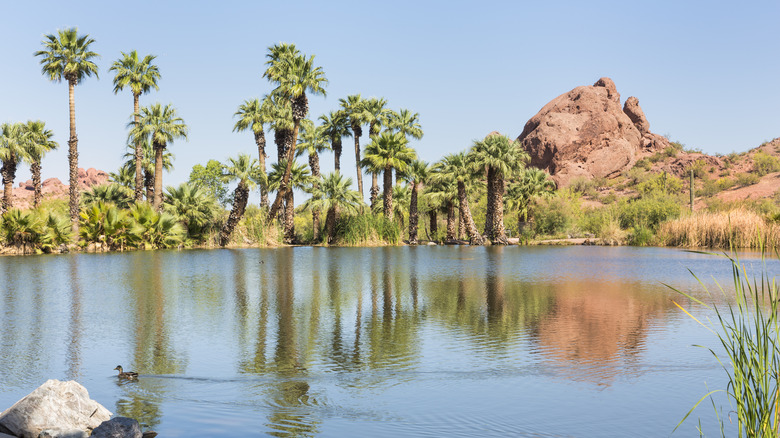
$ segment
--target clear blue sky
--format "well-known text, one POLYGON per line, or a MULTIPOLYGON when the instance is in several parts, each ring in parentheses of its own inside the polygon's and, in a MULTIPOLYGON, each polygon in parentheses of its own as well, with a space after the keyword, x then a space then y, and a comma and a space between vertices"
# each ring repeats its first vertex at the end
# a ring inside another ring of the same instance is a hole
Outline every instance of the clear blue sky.
MULTIPOLYGON (((233 114, 244 99, 262 96, 272 88, 262 75, 267 47, 278 42, 293 42, 305 54, 314 54, 330 81, 327 98, 310 97, 311 119, 338 107, 338 99, 355 93, 386 98, 393 109, 407 108, 419 114, 425 137, 412 145, 423 159, 433 162, 447 153, 468 149, 472 141, 496 130, 516 138, 527 120, 551 99, 579 85, 593 84, 601 76, 612 77, 622 97, 637 96, 653 131, 709 153, 741 152, 780 135, 780 25, 780 2, 657 1, 647 2, 563 2, 362 1, 276 2, 199 1, 175 2, 141 0, 134 2, 6 2, 0 28, 3 65, 0 69, 0 123, 41 119, 54 131, 61 148, 43 160, 44 178, 57 177, 67 183, 68 100, 66 83, 52 83, 43 77, 33 52, 40 49, 43 36, 74 25, 95 39, 100 79, 90 78, 76 88, 77 127, 81 166, 113 171, 121 164, 132 107, 130 92, 114 95, 109 67, 122 51, 138 50, 141 55, 155 54, 162 74, 159 91, 142 96, 140 104, 172 103, 191 129, 189 142, 177 141, 169 149, 176 155, 175 170, 165 176, 165 185, 186 181, 193 165, 257 150, 250 133, 232 133, 233 114)), ((354 155, 346 139, 341 169, 354 178, 354 155)), ((322 170, 332 169, 332 154, 323 157, 322 170)), ((17 175, 17 183, 30 175, 25 168, 17 175)), ((269 140, 269 154, 275 158, 275 148, 269 140)))

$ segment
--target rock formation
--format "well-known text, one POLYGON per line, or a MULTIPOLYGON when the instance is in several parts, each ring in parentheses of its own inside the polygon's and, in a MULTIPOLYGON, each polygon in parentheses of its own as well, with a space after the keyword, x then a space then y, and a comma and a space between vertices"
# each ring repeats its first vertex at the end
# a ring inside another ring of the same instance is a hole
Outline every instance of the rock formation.
POLYGON ((95 401, 90 399, 86 388, 74 381, 63 382, 51 379, 20 400, 0 415, 0 426, 15 436, 27 438, 36 438, 45 430, 50 435, 75 435, 79 431, 86 432, 95 428, 105 421, 109 420, 112 414, 104 407, 95 401))
POLYGON ((592 86, 581 86, 559 96, 547 104, 527 122, 522 133, 518 138, 531 157, 531 165, 548 171, 559 187, 565 186, 575 177, 593 178, 598 177, 613 177, 632 167, 643 153, 661 150, 670 145, 668 140, 649 131, 649 124, 636 98, 631 96, 621 109, 620 96, 612 80, 608 78, 601 78, 592 86))
MULTIPOLYGON (((34 189, 31 179, 24 182, 20 182, 18 188, 13 189, 13 204, 14 208, 27 209, 32 208, 33 203, 34 189)), ((109 175, 104 171, 91 168, 87 169, 79 168, 79 186, 81 190, 87 190, 94 186, 107 183, 109 179, 109 175)), ((44 199, 68 199, 69 193, 69 185, 65 185, 57 178, 48 178, 42 182, 42 192, 44 199)))

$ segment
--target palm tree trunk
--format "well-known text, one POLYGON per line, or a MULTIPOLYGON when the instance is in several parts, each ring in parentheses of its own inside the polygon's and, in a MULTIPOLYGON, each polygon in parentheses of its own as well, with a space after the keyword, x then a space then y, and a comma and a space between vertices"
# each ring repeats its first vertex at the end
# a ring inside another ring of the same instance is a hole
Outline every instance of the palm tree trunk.
POLYGON ((165 146, 164 144, 154 144, 155 158, 154 192, 153 203, 153 207, 156 211, 160 211, 162 203, 162 183, 163 161, 163 153, 165 146))
POLYGON ((438 230, 438 213, 436 209, 433 209, 428 212, 429 220, 429 234, 430 232, 429 240, 437 240, 438 230))
POLYGON ((379 192, 378 181, 378 174, 376 173, 372 173, 372 185, 370 191, 370 203, 373 211, 374 205, 378 197, 379 192))
MULTIPOLYGON (((143 200, 143 156, 142 141, 140 138, 136 140, 134 155, 135 161, 135 182, 134 193, 136 202, 142 202, 143 200)), ((138 126, 140 117, 138 112, 140 112, 139 105, 140 94, 133 93, 134 101, 134 120, 135 126, 138 126)))
POLYGON ((2 211, 0 211, 0 214, 3 214, 13 206, 12 196, 13 184, 15 177, 17 164, 14 156, 11 156, 9 160, 4 162, 0 171, 2 174, 2 180, 4 188, 2 211))
POLYGON ((450 200, 448 200, 446 206, 447 217, 446 224, 446 232, 445 241, 451 241, 456 238, 455 233, 455 214, 454 203, 450 200))
POLYGON ((144 184, 146 191, 146 198, 147 202, 153 200, 154 194, 154 176, 152 172, 145 170, 144 173, 144 184))
POLYGON ((69 208, 72 230, 78 240, 79 216, 79 197, 78 166, 78 150, 77 148, 78 142, 75 123, 75 93, 74 95, 76 80, 68 80, 69 90, 69 118, 70 130, 68 143, 69 147, 68 157, 69 163, 69 208))
POLYGON ((392 200, 392 166, 386 166, 384 172, 383 188, 384 190, 383 197, 384 197, 383 201, 384 215, 388 221, 392 221, 393 217, 392 200))
POLYGON ((417 203, 418 195, 418 190, 419 184, 415 181, 413 181, 411 191, 409 211, 409 245, 418 245, 418 207, 417 203))
MULTIPOLYGON (((265 175, 266 169, 266 155, 265 150, 266 142, 265 135, 263 129, 259 132, 255 133, 255 139, 257 147, 258 147, 259 163, 260 168, 265 175)), ((261 183, 260 188, 260 192, 261 196, 260 205, 261 208, 268 208, 268 194, 267 187, 261 183)))
POLYGON ((503 221, 504 210, 503 206, 504 182, 503 178, 500 175, 496 174, 494 178, 494 184, 493 193, 494 197, 493 204, 493 221, 491 242, 494 244, 508 245, 508 241, 506 236, 506 232, 503 221))
POLYGON ((359 125, 353 125, 352 126, 354 141, 356 161, 357 175, 357 179, 358 191, 360 194, 360 198, 363 199, 363 191, 362 170, 360 164, 360 146, 359 139, 361 130, 359 125))
POLYGON ((32 180, 34 189, 33 206, 38 207, 42 200, 42 192, 41 169, 41 160, 39 156, 38 158, 33 161, 30 167, 32 176, 32 180))
POLYGON ((220 233, 220 245, 224 247, 228 244, 231 234, 240 220, 243 216, 248 201, 249 193, 249 189, 243 181, 240 181, 234 192, 234 200, 231 212, 220 233))
POLYGON ((335 206, 328 209, 326 216, 326 221, 327 243, 332 244, 335 239, 335 235, 337 215, 337 210, 335 206))
POLYGON ((332 138, 332 148, 334 152, 334 167, 336 172, 340 172, 340 160, 342 152, 342 141, 340 137, 338 138, 332 138))
POLYGON ((458 223, 458 232, 457 237, 460 241, 461 240, 466 236, 466 221, 463 214, 462 210, 459 209, 458 214, 459 212, 458 223))
POLYGON ((284 239, 285 243, 290 244, 295 241, 294 214, 294 195, 293 190, 288 190, 287 194, 285 198, 285 206, 284 235, 284 239))
MULTIPOLYGON (((315 179, 313 186, 316 190, 319 184, 318 183, 320 175, 319 158, 317 153, 309 155, 309 164, 311 169, 312 175, 315 179)), ((313 238, 314 242, 319 242, 320 238, 320 211, 317 207, 312 210, 312 216, 313 238)))
POLYGON ((492 167, 488 167, 487 174, 487 196, 485 220, 484 231, 485 236, 492 241, 494 231, 493 227, 494 223, 495 203, 495 171, 492 167))
POLYGON ((484 238, 479 234, 470 212, 464 182, 458 182, 458 193, 461 216, 465 219, 466 231, 471 245, 484 245, 484 238))
MULTIPOLYGON (((270 208, 268 218, 274 218, 282 206, 282 201, 286 200, 287 192, 292 190, 288 187, 291 172, 292 164, 294 160, 295 148, 293 147, 286 147, 284 158, 288 161, 274 201, 270 208)), ((298 132, 299 132, 300 120, 294 120, 294 126, 290 144, 294 146, 297 142, 298 132)), ((281 143, 286 144, 287 140, 281 143)))

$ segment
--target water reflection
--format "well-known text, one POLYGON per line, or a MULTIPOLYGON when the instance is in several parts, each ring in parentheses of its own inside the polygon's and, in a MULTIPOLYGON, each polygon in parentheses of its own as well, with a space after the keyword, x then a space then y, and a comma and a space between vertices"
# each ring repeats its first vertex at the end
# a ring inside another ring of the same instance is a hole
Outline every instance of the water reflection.
MULTIPOLYGON (((491 376, 537 376, 599 388, 623 380, 640 378, 648 367, 642 365, 653 336, 678 315, 665 290, 638 270, 634 278, 624 278, 577 253, 559 264, 553 255, 520 248, 408 248, 293 248, 86 255, 82 254, 50 259, 63 293, 49 294, 42 265, 23 259, 0 259, 0 271, 6 280, 2 287, 0 375, 12 381, 32 380, 49 372, 47 366, 66 370, 67 377, 89 381, 103 392, 116 395, 116 412, 163 432, 168 427, 181 435, 194 435, 184 423, 193 412, 207 412, 198 420, 216 427, 239 417, 246 428, 234 434, 260 430, 275 436, 310 436, 320 434, 334 417, 370 422, 388 418, 388 411, 413 406, 414 400, 439 393, 456 398, 463 379, 491 384, 491 376), (144 377, 137 382, 119 383, 114 379, 95 378, 90 365, 113 368, 117 357, 131 358, 130 366, 144 377), (65 306, 70 313, 61 326, 50 318, 65 306), (41 358, 41 345, 58 352, 41 358), (22 314, 43 323, 28 325, 22 314), (372 413, 375 397, 385 401, 372 413)), ((421 408, 419 415, 435 415, 436 406, 421 408)), ((467 414, 450 405, 448 416, 467 414)), ((470 395, 485 398, 475 383, 470 395)), ((617 262, 602 255, 602 266, 617 262)))

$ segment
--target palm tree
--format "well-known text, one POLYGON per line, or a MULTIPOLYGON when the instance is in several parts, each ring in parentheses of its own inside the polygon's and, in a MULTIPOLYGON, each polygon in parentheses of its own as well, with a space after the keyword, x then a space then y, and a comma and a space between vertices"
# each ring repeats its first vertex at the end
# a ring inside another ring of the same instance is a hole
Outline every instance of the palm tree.
POLYGON ((48 152, 58 148, 58 143, 53 140, 54 134, 51 130, 46 129, 44 121, 28 121, 23 129, 27 138, 28 158, 31 171, 34 190, 34 194, 33 203, 34 207, 38 207, 42 199, 41 162, 44 155, 48 152))
POLYGON ((516 180, 509 184, 507 194, 507 207, 518 212, 518 233, 522 232, 525 225, 528 221, 529 206, 531 202, 535 197, 551 195, 555 190, 556 186, 553 180, 551 180, 546 172, 537 168, 524 168, 516 180))
POLYGON ((282 186, 282 179, 286 169, 290 168, 289 189, 285 197, 284 230, 284 239, 285 243, 293 243, 295 240, 294 217, 294 200, 293 189, 300 189, 308 191, 313 180, 308 170, 305 165, 295 162, 289 167, 285 161, 273 164, 271 172, 268 175, 268 181, 269 189, 280 191, 282 186))
MULTIPOLYGON (((141 139, 142 151, 142 160, 141 160, 144 178, 143 182, 147 202, 152 202, 154 195, 155 155, 154 149, 148 139, 141 139)), ((130 168, 133 173, 133 180, 135 176, 135 141, 132 137, 132 130, 128 146, 129 151, 122 157, 126 159, 122 167, 130 168)), ((169 172, 174 169, 173 162, 175 159, 175 155, 166 149, 163 154, 163 170, 169 172)), ((125 170, 119 169, 123 172, 125 170)))
POLYGON ((419 122, 419 113, 413 113, 407 109, 401 109, 398 113, 392 112, 388 121, 388 128, 401 133, 406 137, 411 137, 418 140, 422 139, 424 133, 419 122))
POLYGON ((183 119, 178 116, 174 107, 170 104, 163 106, 158 102, 148 107, 142 108, 137 122, 132 122, 131 138, 138 140, 142 138, 150 140, 155 153, 154 189, 153 206, 157 212, 162 208, 162 177, 164 157, 164 153, 168 145, 178 138, 187 139, 188 128, 183 119))
POLYGON ((440 171, 457 184, 457 188, 460 214, 465 225, 470 244, 475 245, 480 245, 484 244, 484 239, 478 232, 470 211, 466 189, 466 185, 474 178, 474 171, 468 160, 465 152, 462 152, 454 154, 450 154, 444 157, 437 165, 440 171))
POLYGON ((269 217, 274 217, 281 205, 282 201, 292 189, 289 184, 291 169, 294 159, 294 152, 301 120, 305 118, 309 110, 306 92, 316 95, 326 96, 324 87, 328 82, 321 67, 314 66, 314 56, 308 57, 298 53, 293 45, 279 45, 269 48, 269 66, 264 75, 273 83, 278 85, 271 93, 290 101, 293 121, 293 129, 291 147, 285 156, 287 166, 280 182, 280 188, 269 212, 269 217))
MULTIPOLYGON (((139 59, 138 52, 134 50, 129 53, 121 52, 122 57, 113 63, 109 70, 116 72, 113 82, 115 95, 128 86, 133 96, 133 108, 134 122, 138 124, 140 95, 147 93, 152 89, 159 90, 157 82, 160 78, 159 68, 152 63, 157 56, 147 54, 143 59, 139 59)), ((135 199, 138 203, 143 200, 142 146, 139 140, 135 145, 135 199)))
POLYGON ((409 209, 409 245, 418 245, 418 194, 427 182, 430 176, 431 168, 429 164, 420 160, 413 160, 406 168, 402 175, 405 180, 410 184, 411 189, 409 209))
POLYGON ((232 208, 229 216, 220 233, 220 246, 226 246, 234 229, 244 214, 250 191, 257 183, 258 178, 262 176, 257 160, 253 159, 247 154, 239 154, 237 159, 233 158, 229 158, 227 163, 224 168, 224 173, 225 179, 229 182, 238 180, 238 184, 234 192, 234 198, 232 208))
MULTIPOLYGON (((331 149, 324 135, 324 128, 321 126, 315 128, 311 121, 305 119, 302 123, 302 127, 306 127, 302 131, 297 150, 296 157, 305 153, 308 154, 308 160, 311 171, 312 181, 312 185, 316 188, 320 176, 319 153, 331 149)), ((320 223, 320 210, 315 208, 312 211, 313 237, 314 241, 319 241, 320 223)))
POLYGON ((416 158, 416 154, 414 150, 407 147, 408 141, 401 133, 391 133, 386 131, 375 137, 371 143, 367 146, 365 155, 366 161, 370 162, 374 166, 384 169, 383 211, 385 216, 388 220, 392 220, 392 174, 393 168, 404 172, 408 163, 416 158))
POLYGON ((373 179, 384 171, 384 166, 379 165, 368 159, 364 156, 360 164, 363 171, 372 175, 372 187, 370 191, 369 198, 370 208, 373 212, 377 207, 377 202, 383 197, 379 195, 379 191, 378 186, 374 190, 373 183, 373 179))
MULTIPOLYGON (((241 132, 251 128, 258 149, 259 163, 260 168, 265 174, 266 168, 266 159, 267 155, 265 151, 266 140, 265 138, 264 125, 273 121, 271 107, 272 101, 268 99, 264 99, 262 103, 257 99, 246 100, 238 109, 234 115, 240 117, 234 126, 233 131, 241 132)), ((267 187, 260 185, 261 199, 260 206, 264 208, 268 208, 268 200, 267 187)))
POLYGON ((529 158, 518 142, 513 141, 503 135, 494 133, 487 136, 483 141, 475 141, 468 158, 472 161, 475 172, 487 170, 487 207, 485 229, 485 236, 495 244, 508 244, 503 219, 503 197, 505 189, 505 178, 523 167, 529 158))
POLYGON ((325 226, 327 235, 327 243, 332 244, 335 238, 336 224, 338 216, 341 212, 356 213, 364 206, 362 198, 358 192, 350 189, 352 182, 351 178, 345 178, 338 172, 334 172, 326 175, 321 180, 319 185, 312 190, 312 197, 303 204, 302 208, 307 209, 319 209, 326 210, 326 222, 325 226))
POLYGON ((99 202, 108 203, 112 204, 121 209, 128 209, 134 201, 133 196, 133 191, 128 188, 116 183, 108 183, 94 186, 89 190, 84 192, 81 201, 83 207, 88 208, 99 202))
MULTIPOLYGON (((386 108, 387 101, 383 98, 373 98, 365 99, 365 113, 366 117, 365 121, 369 126, 369 137, 372 138, 378 135, 382 126, 387 126, 393 112, 386 108)), ((378 183, 378 173, 372 171, 372 185, 370 191, 370 195, 372 206, 379 192, 378 183)))
POLYGON ((334 163, 335 171, 340 172, 340 160, 342 152, 342 138, 351 135, 347 117, 345 111, 332 111, 327 115, 321 115, 319 118, 323 130, 323 134, 331 140, 331 148, 334 152, 334 163))
POLYGON ((41 56, 42 73, 52 81, 61 82, 63 78, 68 82, 69 92, 69 122, 70 128, 68 144, 69 148, 68 156, 69 162, 69 202, 71 223, 75 235, 78 235, 79 213, 78 156, 78 141, 75 124, 75 104, 74 93, 75 87, 84 79, 93 75, 97 78, 98 66, 91 60, 100 56, 96 53, 91 51, 89 46, 96 41, 87 35, 79 36, 76 27, 58 31, 58 35, 48 34, 42 42, 45 50, 35 52, 34 56, 41 56))
POLYGON ((134 168, 134 158, 130 164, 131 165, 124 164, 118 168, 117 172, 109 172, 109 179, 110 181, 131 189, 134 187, 135 172, 133 166, 134 168))
POLYGON ((5 123, 0 126, 0 160, 2 164, 1 172, 4 189, 2 208, 0 210, 0 214, 4 213, 12 207, 12 190, 18 164, 29 157, 29 150, 24 130, 24 125, 21 123, 5 123))
POLYGON ((365 102, 359 93, 355 95, 350 95, 345 99, 340 99, 339 102, 342 109, 347 116, 354 140, 356 162, 358 191, 363 197, 363 188, 360 152, 360 144, 359 139, 362 134, 362 126, 369 117, 365 108, 365 102))
POLYGON ((442 172, 443 168, 437 163, 431 170, 430 182, 425 193, 428 203, 432 207, 428 214, 431 221, 430 231, 435 237, 437 230, 436 222, 437 220, 437 207, 443 210, 446 215, 446 230, 445 241, 451 241, 456 239, 455 225, 456 221, 455 216, 455 203, 458 199, 457 184, 451 175, 442 172))
POLYGON ((187 235, 191 238, 199 238, 210 226, 211 222, 219 208, 216 199, 212 196, 202 187, 195 185, 186 183, 182 183, 177 187, 167 186, 163 210, 173 215, 183 224, 187 231, 187 235))

